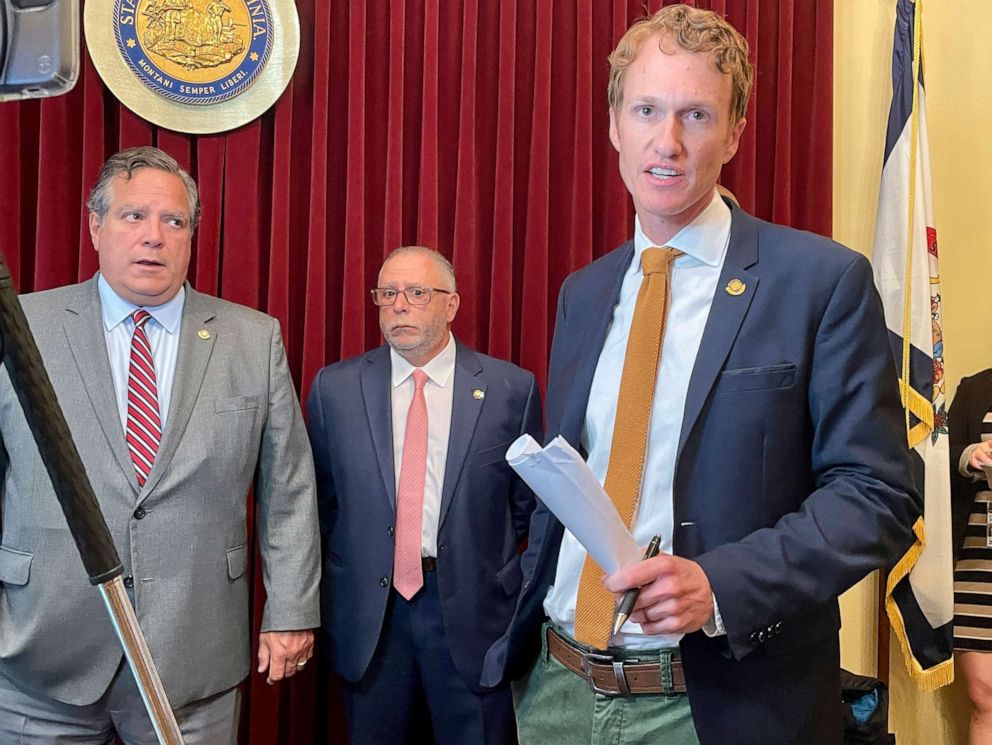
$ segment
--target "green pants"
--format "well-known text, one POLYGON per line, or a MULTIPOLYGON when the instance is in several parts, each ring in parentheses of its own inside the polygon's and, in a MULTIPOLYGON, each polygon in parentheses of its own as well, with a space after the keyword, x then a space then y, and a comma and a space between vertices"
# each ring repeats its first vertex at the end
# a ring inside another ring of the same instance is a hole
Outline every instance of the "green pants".
MULTIPOLYGON (((693 724, 687 695, 641 694, 630 697, 611 696, 595 693, 583 679, 563 666, 547 652, 546 631, 542 628, 542 651, 531 671, 515 683, 513 689, 518 731, 519 745, 699 745, 693 724)), ((643 660, 646 652, 639 650, 631 655, 643 660)))

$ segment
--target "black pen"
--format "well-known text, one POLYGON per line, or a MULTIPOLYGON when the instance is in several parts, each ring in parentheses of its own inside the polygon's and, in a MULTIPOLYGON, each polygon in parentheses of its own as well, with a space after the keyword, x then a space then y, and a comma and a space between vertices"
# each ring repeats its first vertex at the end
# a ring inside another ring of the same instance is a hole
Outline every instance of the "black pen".
MULTIPOLYGON (((619 605, 613 628, 613 634, 616 634, 630 616, 640 592, 641 587, 635 587, 626 591, 619 605)), ((655 535, 652 538, 644 554, 644 560, 652 558, 658 554, 660 545, 661 535, 655 535)))

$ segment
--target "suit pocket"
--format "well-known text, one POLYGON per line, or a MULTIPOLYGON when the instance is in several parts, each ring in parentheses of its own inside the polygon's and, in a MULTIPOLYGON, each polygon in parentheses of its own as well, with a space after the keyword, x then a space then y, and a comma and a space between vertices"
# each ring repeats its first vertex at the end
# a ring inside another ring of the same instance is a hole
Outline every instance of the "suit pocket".
POLYGON ((33 554, 20 551, 0 545, 0 583, 11 585, 22 586, 28 584, 33 554))
POLYGON ((260 395, 246 395, 219 399, 215 400, 215 413, 253 409, 259 408, 260 395))
POLYGON ((797 369, 793 362, 759 367, 731 369, 723 371, 714 389, 714 393, 778 389, 792 387, 795 383, 797 369))
POLYGON ((246 574, 248 561, 247 548, 246 544, 231 548, 226 551, 229 580, 234 581, 246 574))
POLYGON ((500 462, 505 462, 505 455, 510 446, 516 439, 515 438, 498 445, 478 451, 475 456, 475 464, 481 467, 500 462))
POLYGON ((522 581, 522 573, 519 554, 514 554, 510 561, 502 568, 497 572, 496 577, 498 583, 503 589, 507 596, 511 597, 517 594, 520 588, 522 581))

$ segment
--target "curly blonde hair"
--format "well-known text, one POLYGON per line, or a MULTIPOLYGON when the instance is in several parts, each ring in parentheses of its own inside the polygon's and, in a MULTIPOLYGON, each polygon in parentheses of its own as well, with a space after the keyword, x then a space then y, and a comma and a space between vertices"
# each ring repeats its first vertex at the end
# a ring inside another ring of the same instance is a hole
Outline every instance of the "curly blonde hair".
POLYGON ((659 37, 659 46, 662 40, 673 40, 681 49, 691 52, 712 54, 718 70, 732 77, 731 113, 734 124, 745 116, 753 79, 753 69, 748 60, 749 46, 745 38, 726 20, 714 12, 678 4, 664 7, 650 17, 640 19, 628 29, 608 58, 611 65, 608 90, 609 104, 614 111, 619 111, 623 100, 623 90, 626 71, 636 58, 644 42, 653 37, 659 37))

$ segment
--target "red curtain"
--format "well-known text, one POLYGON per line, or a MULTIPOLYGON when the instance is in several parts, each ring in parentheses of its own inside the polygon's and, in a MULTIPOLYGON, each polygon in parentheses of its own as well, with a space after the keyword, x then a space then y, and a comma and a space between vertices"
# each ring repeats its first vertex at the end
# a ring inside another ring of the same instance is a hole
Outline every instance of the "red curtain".
MULTIPOLYGON (((633 213, 607 134, 607 55, 631 21, 666 4, 655 0, 503 0, 297 0, 302 34, 299 66, 287 91, 267 114, 238 130, 211 136, 182 135, 150 125, 114 100, 86 55, 80 82, 69 95, 47 101, 0 104, 0 173, 5 193, 0 218, 0 246, 21 291, 44 289, 90 277, 97 267, 81 206, 105 156, 123 147, 153 143, 174 155, 198 179, 204 208, 189 276, 194 288, 270 312, 282 322, 292 371, 303 396, 319 367, 380 343, 377 321, 368 297, 383 255, 398 245, 418 243, 438 248, 454 262, 463 301, 454 332, 473 347, 515 361, 544 379, 558 288, 567 274, 630 237, 633 213)), ((832 54, 833 3, 798 0, 701 0, 692 4, 725 14, 747 36, 758 74, 739 153, 725 169, 723 182, 748 210, 764 218, 829 235, 831 230, 832 54)), ((275 689, 253 674, 247 686, 246 743, 345 742, 332 685, 310 667, 300 679, 275 689)), ((256 578, 256 612, 263 592, 256 578)))

